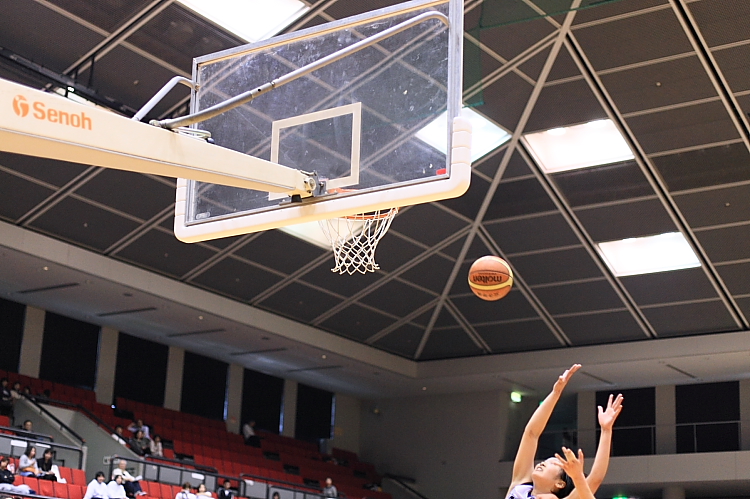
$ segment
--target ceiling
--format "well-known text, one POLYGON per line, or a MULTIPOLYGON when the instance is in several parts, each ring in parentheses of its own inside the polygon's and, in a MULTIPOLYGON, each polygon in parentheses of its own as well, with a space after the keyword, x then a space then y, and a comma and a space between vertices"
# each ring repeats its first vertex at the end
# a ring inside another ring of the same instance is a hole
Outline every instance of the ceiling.
MULTIPOLYGON (((475 163, 471 187, 464 197, 402 209, 377 251, 378 273, 343 277, 331 273, 332 254, 277 230, 195 244, 182 244, 173 236, 174 180, 0 152, 0 218, 8 224, 89 252, 93 256, 135 267, 222 300, 288 319, 326 344, 343 337, 392 363, 449 359, 482 362, 493 354, 581 352, 580 347, 635 344, 646 351, 665 339, 747 331, 750 314, 750 62, 750 4, 733 0, 619 0, 576 12, 492 27, 486 25, 491 1, 466 1, 467 98, 476 110, 514 135, 509 143, 475 163), (545 176, 518 140, 523 133, 611 118, 632 146, 634 161, 545 176), (701 259, 701 268, 618 278, 608 270, 594 248, 596 242, 682 231, 701 259), (499 254, 511 264, 515 275, 514 291, 498 302, 484 302, 473 296, 465 280, 470 262, 486 254, 499 254)), ((174 75, 190 76, 193 57, 237 46, 241 41, 168 0, 16 0, 0 17, 0 77, 39 88, 69 84, 91 99, 131 115, 174 75)), ((230 354, 265 348, 264 341, 295 352, 296 358, 273 372, 290 376, 322 355, 308 341, 290 342, 281 330, 259 343, 267 330, 235 321, 230 325, 186 324, 178 313, 163 313, 170 299, 150 292, 128 297, 115 276, 95 294, 107 303, 77 301, 80 286, 21 293, 68 282, 38 271, 45 259, 8 248, 7 258, 19 259, 17 265, 3 265, 3 288, 10 299, 57 309, 132 332, 256 367, 260 364, 230 354), (110 311, 131 311, 116 324, 110 311)), ((318 0, 291 31, 398 3, 394 1, 318 0)), ((189 100, 188 88, 176 88, 148 117, 161 118, 184 114, 189 100)), ((360 369, 368 394, 384 382, 369 365, 360 369)), ((717 376, 740 375, 744 361, 717 376)), ((91 279, 83 268, 69 282, 91 279)), ((193 305, 189 317, 210 309, 193 305)), ((530 9, 533 0, 517 0, 530 9)))

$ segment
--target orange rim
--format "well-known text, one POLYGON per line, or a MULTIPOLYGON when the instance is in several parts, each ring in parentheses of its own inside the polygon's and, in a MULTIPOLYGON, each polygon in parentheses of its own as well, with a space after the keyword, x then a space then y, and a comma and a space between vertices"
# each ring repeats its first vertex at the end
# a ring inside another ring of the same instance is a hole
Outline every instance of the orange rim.
MULTIPOLYGON (((400 208, 398 206, 378 212, 363 213, 345 216, 339 218, 356 221, 381 220, 397 214, 400 208)), ((335 188, 328 191, 330 193, 348 193, 357 192, 357 189, 335 188)))

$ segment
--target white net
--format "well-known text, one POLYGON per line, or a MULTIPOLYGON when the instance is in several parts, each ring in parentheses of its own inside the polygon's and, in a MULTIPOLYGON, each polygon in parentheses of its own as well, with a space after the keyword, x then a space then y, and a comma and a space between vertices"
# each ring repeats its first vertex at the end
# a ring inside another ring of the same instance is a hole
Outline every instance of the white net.
POLYGON ((331 244, 335 260, 335 266, 331 271, 341 274, 347 273, 351 275, 357 272, 364 274, 379 269, 379 265, 375 261, 375 251, 378 243, 388 230, 394 217, 398 211, 398 207, 384 210, 325 220, 319 222, 321 228, 331 244))

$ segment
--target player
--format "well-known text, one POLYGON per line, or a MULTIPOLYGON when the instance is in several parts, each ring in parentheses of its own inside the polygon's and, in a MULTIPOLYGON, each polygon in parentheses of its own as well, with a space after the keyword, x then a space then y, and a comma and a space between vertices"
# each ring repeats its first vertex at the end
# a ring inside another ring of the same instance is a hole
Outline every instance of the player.
MULTIPOLYGON (((613 424, 622 409, 622 394, 614 398, 610 395, 606 409, 598 407, 598 418, 602 430, 599 444, 591 472, 586 480, 588 490, 578 490, 575 483, 565 470, 566 466, 575 468, 577 464, 566 465, 559 457, 552 457, 534 466, 534 460, 540 435, 542 434, 555 406, 572 375, 580 369, 580 364, 575 364, 558 378, 552 390, 535 411, 525 428, 514 463, 512 480, 506 499, 526 499, 533 497, 540 499, 553 499, 557 498, 584 499, 595 492, 601 484, 608 468, 613 424)), ((579 459, 582 461, 582 452, 579 459)))

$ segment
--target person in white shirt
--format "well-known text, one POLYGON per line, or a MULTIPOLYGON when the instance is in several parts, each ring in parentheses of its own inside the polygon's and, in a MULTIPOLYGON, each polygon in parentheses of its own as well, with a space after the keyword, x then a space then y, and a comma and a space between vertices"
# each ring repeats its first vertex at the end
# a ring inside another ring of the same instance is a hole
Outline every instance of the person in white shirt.
POLYGON ((105 476, 103 472, 100 471, 96 473, 95 479, 88 484, 86 492, 83 499, 108 499, 108 488, 105 482, 105 476))
MULTIPOLYGON (((198 496, 213 497, 213 496, 207 489, 204 483, 200 483, 198 487, 197 492, 195 495, 198 496)), ((200 497, 196 498, 200 499, 200 497)))
POLYGON ((123 479, 122 475, 116 475, 107 485, 109 499, 126 499, 127 495, 123 486, 123 479))
POLYGON ((145 495, 146 493, 142 491, 139 481, 142 477, 134 477, 126 470, 127 461, 121 458, 118 463, 118 467, 113 470, 112 475, 112 479, 119 475, 122 476, 123 482, 123 486, 126 492, 127 497, 131 497, 145 495))
POLYGON ((153 457, 164 457, 163 446, 160 435, 155 435, 149 444, 150 448, 150 455, 153 457))
POLYGON ((117 425, 114 430, 114 433, 111 435, 114 440, 123 445, 126 445, 127 443, 123 434, 123 428, 121 425, 117 425))
POLYGON ((138 419, 137 421, 131 424, 128 429, 134 436, 139 430, 142 431, 146 439, 150 439, 150 428, 146 425, 144 423, 142 419, 138 419))
POLYGON ((192 486, 189 482, 185 482, 182 486, 182 490, 176 494, 175 499, 197 499, 195 495, 191 491, 192 486))

